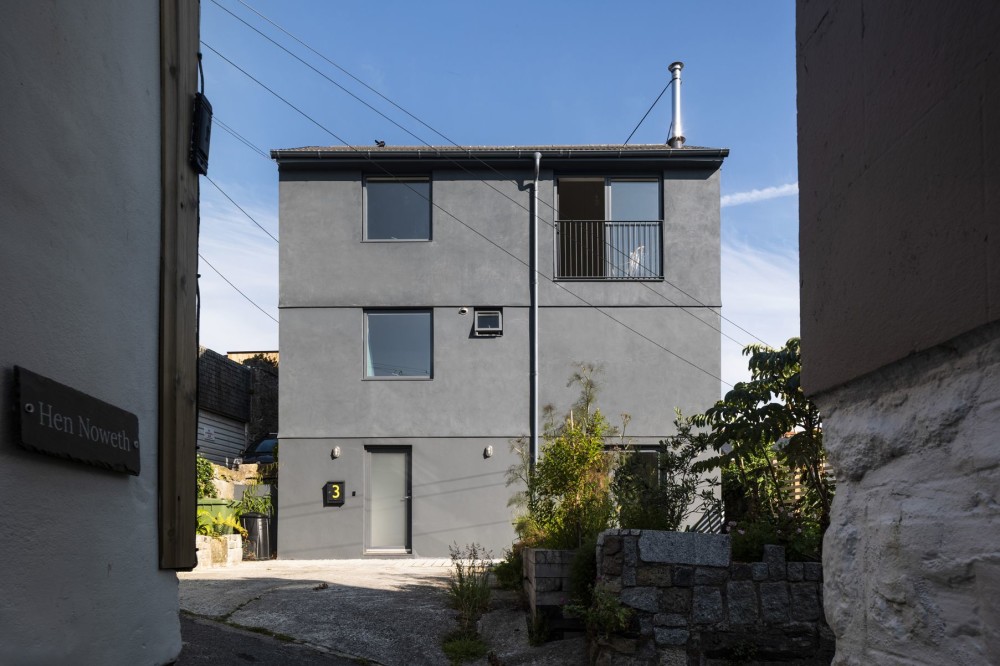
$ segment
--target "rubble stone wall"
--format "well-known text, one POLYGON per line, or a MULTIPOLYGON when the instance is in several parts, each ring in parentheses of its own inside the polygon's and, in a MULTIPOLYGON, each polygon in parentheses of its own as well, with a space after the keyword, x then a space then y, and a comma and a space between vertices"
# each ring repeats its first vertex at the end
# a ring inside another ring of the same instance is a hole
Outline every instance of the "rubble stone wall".
POLYGON ((819 562, 786 562, 782 546, 765 546, 764 561, 751 563, 731 562, 730 536, 724 535, 621 529, 603 532, 597 546, 598 580, 608 590, 619 594, 621 602, 635 611, 634 635, 599 642, 596 647, 596 664, 655 664, 700 665, 778 662, 805 665, 829 664, 834 654, 833 635, 824 619, 822 597, 822 568, 819 562))

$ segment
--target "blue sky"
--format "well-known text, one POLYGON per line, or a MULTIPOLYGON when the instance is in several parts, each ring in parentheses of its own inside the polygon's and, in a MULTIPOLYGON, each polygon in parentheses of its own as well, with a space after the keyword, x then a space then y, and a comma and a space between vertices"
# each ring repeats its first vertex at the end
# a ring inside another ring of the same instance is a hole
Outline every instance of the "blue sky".
MULTIPOLYGON (((684 129, 689 145, 730 148, 722 173, 723 315, 774 346, 798 334, 798 261, 794 30, 793 0, 710 2, 592 2, 583 0, 528 3, 445 1, 367 3, 311 0, 202 0, 202 33, 206 90, 217 119, 262 150, 310 145, 341 145, 337 139, 272 95, 213 52, 217 51, 351 145, 370 146, 377 138, 394 145, 449 144, 447 140, 399 111, 254 13, 252 8, 461 146, 623 143, 669 79, 668 64, 683 60, 684 129), (351 97, 224 11, 242 18, 413 133, 415 138, 351 97)), ((200 254, 272 317, 277 318, 277 244, 203 178, 200 254)), ((273 236, 278 236, 276 166, 215 124, 208 176, 273 236)), ((277 349, 278 324, 240 296, 203 262, 201 269, 201 343, 217 351, 277 349)), ((669 90, 633 137, 631 143, 664 143, 670 121, 669 90)), ((723 379, 732 383, 747 376, 739 345, 723 338, 723 379)), ((727 323, 723 331, 742 342, 753 342, 747 334, 727 323)))

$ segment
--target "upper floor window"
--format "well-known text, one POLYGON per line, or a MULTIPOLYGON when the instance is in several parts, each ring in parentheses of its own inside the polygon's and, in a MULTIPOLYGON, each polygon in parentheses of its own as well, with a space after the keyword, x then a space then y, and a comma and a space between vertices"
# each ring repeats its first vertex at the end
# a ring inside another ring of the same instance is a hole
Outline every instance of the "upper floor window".
POLYGON ((365 376, 369 378, 390 378, 397 377, 430 379, 432 375, 432 310, 365 310, 365 376))
POLYGON ((365 240, 382 241, 407 240, 431 240, 431 184, 429 178, 376 178, 372 177, 365 180, 365 240))
POLYGON ((557 277, 565 279, 591 279, 630 280, 663 278, 662 265, 660 181, 656 178, 561 177, 557 182, 558 223, 557 228, 558 242, 557 277))

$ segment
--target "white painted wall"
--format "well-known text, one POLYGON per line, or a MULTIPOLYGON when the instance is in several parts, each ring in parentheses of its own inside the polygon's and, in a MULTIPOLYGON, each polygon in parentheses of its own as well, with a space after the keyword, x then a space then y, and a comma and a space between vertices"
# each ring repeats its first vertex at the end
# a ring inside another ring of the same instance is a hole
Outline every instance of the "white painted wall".
POLYGON ((827 619, 837 637, 837 664, 1000 664, 1000 534, 1000 468, 997 443, 1000 423, 1000 324, 951 340, 949 346, 920 353, 868 377, 816 397, 824 416, 826 441, 839 479, 830 526, 824 541, 825 605, 827 619))
POLYGON ((176 575, 157 567, 157 373, 160 205, 159 2, 94 0, 87 2, 5 3, 0 28, 0 189, 0 411, 0 526, 4 570, 0 598, 0 660, 7 664, 163 664, 175 658, 180 649, 176 575), (13 402, 12 367, 18 364, 138 415, 142 473, 135 478, 18 449, 8 407, 13 402))

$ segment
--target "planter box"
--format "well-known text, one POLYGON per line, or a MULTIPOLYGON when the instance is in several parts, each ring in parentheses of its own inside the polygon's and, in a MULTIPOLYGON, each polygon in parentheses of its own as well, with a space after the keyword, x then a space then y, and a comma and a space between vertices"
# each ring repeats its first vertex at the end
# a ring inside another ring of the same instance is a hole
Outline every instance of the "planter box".
POLYGON ((528 599, 533 623, 541 619, 548 624, 550 631, 559 634, 567 630, 572 631, 579 629, 579 623, 576 619, 568 620, 563 616, 562 607, 571 602, 570 575, 573 560, 576 554, 576 550, 561 550, 526 548, 523 552, 523 561, 524 589, 528 599))
POLYGON ((242 539, 239 534, 216 536, 196 535, 197 559, 197 568, 206 568, 230 566, 240 563, 243 557, 242 539))

